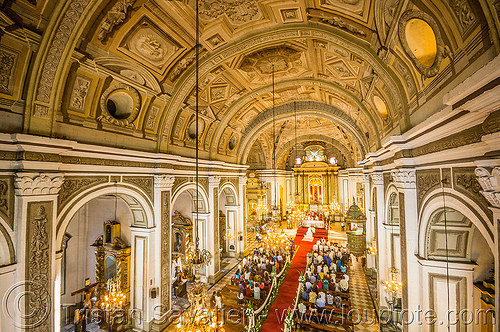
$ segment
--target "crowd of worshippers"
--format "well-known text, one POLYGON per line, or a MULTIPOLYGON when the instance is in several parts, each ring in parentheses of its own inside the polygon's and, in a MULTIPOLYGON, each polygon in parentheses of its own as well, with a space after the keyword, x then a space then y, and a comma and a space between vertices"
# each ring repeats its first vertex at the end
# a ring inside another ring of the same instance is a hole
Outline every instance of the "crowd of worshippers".
POLYGON ((253 253, 244 258, 238 265, 235 275, 231 278, 232 285, 238 285, 239 289, 237 297, 239 303, 245 303, 246 299, 251 298, 258 300, 266 298, 272 283, 272 276, 279 274, 286 264, 286 260, 287 250, 271 250, 262 248, 255 249, 253 253))
POLYGON ((307 255, 307 266, 304 275, 306 281, 304 290, 301 295, 301 300, 298 307, 299 312, 305 312, 308 308, 321 311, 327 306, 334 306, 340 309, 343 305, 341 293, 349 293, 349 277, 347 273, 351 260, 349 251, 346 246, 340 246, 336 243, 332 243, 321 239, 315 243, 312 249, 307 255))

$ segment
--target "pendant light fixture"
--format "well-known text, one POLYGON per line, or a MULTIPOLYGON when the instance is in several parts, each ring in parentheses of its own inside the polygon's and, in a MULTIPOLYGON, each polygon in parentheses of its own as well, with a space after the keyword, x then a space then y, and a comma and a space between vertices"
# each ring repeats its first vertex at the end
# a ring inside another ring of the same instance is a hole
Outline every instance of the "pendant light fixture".
POLYGON ((196 27, 195 32, 196 36, 195 47, 195 79, 196 83, 195 88, 195 132, 196 136, 195 171, 195 201, 194 206, 195 218, 194 222, 195 230, 195 240, 187 250, 186 250, 183 261, 186 266, 193 269, 196 278, 201 269, 209 265, 212 255, 207 249, 200 249, 200 242, 198 222, 199 216, 199 137, 199 43, 199 0, 195 0, 196 22, 196 27))
POLYGON ((272 67, 272 114, 273 118, 272 125, 273 126, 272 130, 273 146, 272 165, 273 169, 274 187, 274 200, 272 206, 272 211, 273 217, 277 217, 279 212, 278 201, 278 193, 279 193, 277 185, 276 162, 276 137, 275 122, 276 124, 275 115, 275 67, 273 62, 272 67))

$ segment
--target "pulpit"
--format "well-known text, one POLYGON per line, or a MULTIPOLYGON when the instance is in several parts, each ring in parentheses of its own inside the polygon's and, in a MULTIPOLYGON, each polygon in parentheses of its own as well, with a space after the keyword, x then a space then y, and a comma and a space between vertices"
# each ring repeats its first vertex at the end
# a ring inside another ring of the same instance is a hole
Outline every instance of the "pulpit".
POLYGON ((360 257, 364 255, 366 251, 366 222, 367 218, 357 205, 353 204, 346 213, 345 220, 347 224, 347 231, 348 247, 351 253, 357 257, 360 257))

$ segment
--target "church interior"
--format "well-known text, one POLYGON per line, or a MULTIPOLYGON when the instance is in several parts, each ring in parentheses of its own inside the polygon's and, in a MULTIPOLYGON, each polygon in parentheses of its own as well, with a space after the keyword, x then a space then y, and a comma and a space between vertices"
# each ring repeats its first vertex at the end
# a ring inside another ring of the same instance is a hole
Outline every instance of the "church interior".
POLYGON ((336 332, 361 331, 498 332, 500 261, 500 0, 0 0, 0 332, 161 331, 209 332, 224 331, 325 331, 336 332))

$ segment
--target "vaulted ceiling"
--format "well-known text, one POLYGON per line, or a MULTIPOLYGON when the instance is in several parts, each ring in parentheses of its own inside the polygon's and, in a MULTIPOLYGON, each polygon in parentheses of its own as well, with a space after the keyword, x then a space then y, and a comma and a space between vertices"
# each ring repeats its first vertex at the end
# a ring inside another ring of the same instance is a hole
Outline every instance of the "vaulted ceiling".
POLYGON ((348 154, 353 164, 363 159, 366 153, 380 147, 384 137, 404 132, 427 116, 440 110, 443 93, 457 83, 457 79, 498 54, 498 24, 499 0, 444 0, 440 1, 376 0, 200 0, 201 36, 200 81, 195 80, 195 18, 194 1, 148 0, 70 0, 53 3, 33 0, 31 6, 14 1, 8 9, 18 15, 18 20, 41 35, 38 48, 33 52, 32 71, 26 78, 26 112, 24 126, 25 132, 67 138, 83 142, 194 156, 195 137, 194 132, 195 90, 198 86, 200 101, 201 157, 239 163, 264 157, 260 167, 268 167, 273 145, 272 128, 274 123, 282 168, 293 148, 295 136, 295 113, 297 117, 297 135, 302 141, 313 140, 325 141, 348 154), (275 76, 274 109, 272 75, 274 66, 275 76))

